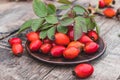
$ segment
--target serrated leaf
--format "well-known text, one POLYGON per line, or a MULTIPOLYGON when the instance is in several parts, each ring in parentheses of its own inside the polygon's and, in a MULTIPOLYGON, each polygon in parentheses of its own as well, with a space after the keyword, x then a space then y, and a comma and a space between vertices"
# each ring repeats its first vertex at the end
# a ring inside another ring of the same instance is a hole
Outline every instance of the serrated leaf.
POLYGON ((81 25, 82 25, 79 18, 77 18, 79 17, 75 18, 75 25, 73 29, 74 29, 74 40, 77 40, 81 37, 82 33, 82 29, 81 25))
POLYGON ((59 3, 66 4, 71 4, 73 3, 68 0, 58 0, 59 3))
POLYGON ((43 24, 40 28, 40 30, 44 30, 49 28, 53 26, 52 24, 46 23, 47 24, 43 24))
POLYGON ((45 17, 46 21, 51 24, 55 24, 58 23, 58 20, 56 16, 54 15, 49 15, 45 17))
POLYGON ((37 31, 43 23, 44 21, 44 19, 42 18, 38 19, 34 19, 32 23, 31 27, 33 31, 37 31))
POLYGON ((40 0, 33 0, 33 9, 36 15, 40 17, 44 17, 47 16, 47 9, 45 3, 44 3, 40 0))
POLYGON ((57 9, 64 10, 71 8, 70 7, 70 5, 62 5, 57 9))
POLYGON ((68 32, 68 28, 64 26, 58 25, 57 27, 57 31, 65 34, 68 32))
POLYGON ((78 14, 83 14, 85 11, 83 7, 76 5, 78 6, 73 7, 73 10, 78 14))
POLYGON ((56 7, 52 4, 48 4, 47 10, 48 12, 48 14, 56 14, 56 7))
POLYGON ((45 39, 47 35, 47 31, 49 30, 45 30, 41 31, 39 35, 40 39, 45 39))
POLYGON ((50 40, 54 40, 54 36, 56 27, 52 27, 47 31, 47 35, 50 40))
POLYGON ((24 22, 17 33, 19 34, 21 32, 31 27, 32 21, 34 20, 29 20, 25 22, 24 22))
POLYGON ((73 23, 74 21, 74 19, 72 18, 65 18, 60 21, 61 26, 67 26, 73 23))

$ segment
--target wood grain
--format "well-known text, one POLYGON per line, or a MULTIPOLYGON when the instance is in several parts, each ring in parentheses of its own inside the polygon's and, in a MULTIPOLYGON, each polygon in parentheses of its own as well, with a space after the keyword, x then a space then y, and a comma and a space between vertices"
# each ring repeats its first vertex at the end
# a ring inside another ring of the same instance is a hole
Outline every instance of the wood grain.
MULTIPOLYGON (((28 19, 36 17, 33 12, 31 3, 25 3, 21 2, 19 3, 11 2, 13 3, 8 3, 0 4, 0 31, 1 32, 5 34, 0 34, 0 38, 2 38, 8 35, 10 36, 7 37, 7 38, 0 40, 0 80, 83 80, 77 78, 72 75, 72 71, 75 66, 76 65, 68 66, 58 66, 44 63, 32 58, 24 51, 24 53, 22 57, 16 57, 12 54, 11 49, 8 43, 7 44, 8 39, 16 35, 14 34, 9 35, 9 32, 13 32, 18 29, 23 22, 28 19), (8 32, 7 34, 4 33, 8 32)), ((98 16, 95 18, 100 28, 101 32, 100 34, 101 36, 107 44, 107 49, 104 55, 98 59, 94 61, 90 62, 94 67, 95 70, 92 76, 87 79, 83 79, 86 80, 119 80, 120 72, 120 37, 117 36, 120 34, 120 22, 115 19, 109 19, 102 16, 98 16)), ((95 5, 97 4, 97 0, 78 0, 76 3, 87 7, 88 3, 93 3, 91 4, 95 5)), ((23 45, 24 45, 26 40, 24 34, 28 32, 29 30, 20 34, 19 36, 23 41, 23 45)), ((115 10, 119 7, 120 0, 116 0, 115 10)), ((56 2, 55 4, 58 6, 58 5, 56 2)))

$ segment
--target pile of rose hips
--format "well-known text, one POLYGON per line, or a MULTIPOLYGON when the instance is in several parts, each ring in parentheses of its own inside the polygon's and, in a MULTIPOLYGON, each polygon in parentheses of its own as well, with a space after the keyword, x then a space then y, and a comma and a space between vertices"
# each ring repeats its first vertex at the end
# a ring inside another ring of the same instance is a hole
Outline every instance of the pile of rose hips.
POLYGON ((66 34, 58 32, 55 33, 54 40, 51 40, 47 38, 43 39, 43 40, 39 38, 39 35, 37 35, 41 32, 31 32, 27 33, 27 35, 26 36, 28 41, 30 42, 29 47, 30 51, 33 52, 38 52, 38 51, 42 53, 43 54, 48 55, 48 54, 54 57, 64 57, 66 59, 74 59, 79 56, 82 51, 86 52, 84 53, 91 55, 89 54, 93 54, 99 49, 99 45, 94 41, 97 41, 98 39, 98 34, 94 31, 93 30, 89 31, 87 32, 89 33, 83 33, 83 34, 80 39, 79 39, 76 41, 73 40, 74 37, 73 26, 67 26, 72 28, 71 29, 70 28, 67 34, 66 34))

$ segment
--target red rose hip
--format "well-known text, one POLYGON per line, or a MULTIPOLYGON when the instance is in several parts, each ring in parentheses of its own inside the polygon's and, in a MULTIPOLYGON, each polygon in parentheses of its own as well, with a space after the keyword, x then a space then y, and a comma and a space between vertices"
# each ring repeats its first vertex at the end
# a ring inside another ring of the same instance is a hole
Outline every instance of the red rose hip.
POLYGON ((63 54, 64 49, 65 51, 65 47, 63 46, 55 46, 50 50, 52 51, 50 51, 52 56, 55 57, 61 57, 63 54))
POLYGON ((87 78, 92 75, 92 74, 94 71, 94 69, 92 65, 85 63, 77 65, 74 69, 74 73, 77 77, 82 78, 87 78))
POLYGON ((12 50, 13 54, 17 56, 21 56, 23 53, 23 48, 22 44, 17 43, 12 45, 12 50))
POLYGON ((66 48, 63 53, 63 55, 65 59, 74 59, 79 55, 80 51, 81 50, 75 47, 71 46, 71 47, 66 48))
POLYGON ((14 44, 22 44, 22 40, 20 38, 14 37, 16 38, 12 38, 8 40, 9 44, 12 46, 14 44))
POLYGON ((52 45, 48 43, 43 44, 40 48, 40 51, 45 54, 48 54, 50 51, 52 47, 52 45))
POLYGON ((95 33, 97 32, 92 30, 87 32, 89 33, 87 34, 89 38, 90 37, 93 41, 97 41, 98 39, 99 38, 97 33, 95 33))
POLYGON ((34 32, 30 32, 26 34, 27 39, 28 41, 32 41, 39 40, 39 36, 38 33, 34 32))
POLYGON ((92 40, 86 35, 84 33, 78 41, 80 41, 80 42, 85 44, 89 42, 92 42, 92 40))
POLYGON ((36 41, 32 41, 29 46, 30 50, 33 52, 38 51, 42 44, 42 41, 40 40, 34 40, 36 41))
POLYGON ((99 0, 99 8, 104 8, 105 6, 105 4, 103 0, 99 0))
POLYGON ((84 48, 84 50, 86 54, 93 54, 98 51, 99 47, 100 46, 96 43, 94 42, 90 42, 86 44, 84 48))

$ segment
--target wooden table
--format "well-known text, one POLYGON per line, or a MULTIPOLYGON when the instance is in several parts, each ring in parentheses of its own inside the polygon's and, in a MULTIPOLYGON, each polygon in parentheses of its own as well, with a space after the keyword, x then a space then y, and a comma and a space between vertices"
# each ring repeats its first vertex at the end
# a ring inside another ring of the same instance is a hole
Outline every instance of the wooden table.
MULTIPOLYGON (((76 65, 68 66, 60 66, 44 63, 35 59, 34 59, 27 54, 25 50, 24 49, 24 53, 22 57, 16 57, 12 54, 11 49, 7 42, 9 38, 13 37, 14 36, 14 32, 19 29, 20 25, 27 19, 36 17, 33 12, 31 2, 29 3, 17 3, 11 2, 13 3, 8 3, 0 4, 0 48, 0 80, 79 80, 72 75, 72 71, 75 66, 76 65)), ((114 19, 109 19, 102 16, 97 16, 96 19, 97 22, 100 27, 101 32, 100 35, 104 40, 107 44, 107 48, 105 54, 101 57, 98 59, 91 62, 89 63, 93 65, 95 70, 93 75, 85 80, 119 80, 120 78, 120 37, 118 36, 120 33, 120 22, 114 19)), ((89 2, 93 4, 97 4, 96 0, 81 0, 78 2, 82 5, 87 6, 89 2)), ((28 31, 26 31, 22 33, 18 36, 23 39, 23 45, 24 45, 26 40, 24 34, 28 31)), ((117 1, 115 7, 116 10, 119 6, 120 0, 115 0, 117 1)))

